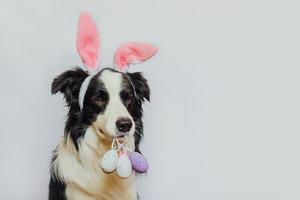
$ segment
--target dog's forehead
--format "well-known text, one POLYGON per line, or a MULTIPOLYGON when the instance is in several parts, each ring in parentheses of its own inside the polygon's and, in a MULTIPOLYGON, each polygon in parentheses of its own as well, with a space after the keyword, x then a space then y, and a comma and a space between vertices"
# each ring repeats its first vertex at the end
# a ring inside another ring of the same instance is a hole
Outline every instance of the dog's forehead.
POLYGON ((98 78, 104 85, 107 90, 111 95, 116 94, 118 94, 121 88, 123 80, 123 75, 119 72, 118 72, 111 70, 107 69, 107 70, 102 71, 98 78))

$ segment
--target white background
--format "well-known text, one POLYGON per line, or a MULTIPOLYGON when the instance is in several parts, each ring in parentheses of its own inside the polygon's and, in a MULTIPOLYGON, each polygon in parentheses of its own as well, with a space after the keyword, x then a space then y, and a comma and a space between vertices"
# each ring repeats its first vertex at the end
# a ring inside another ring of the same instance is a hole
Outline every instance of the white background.
POLYGON ((154 43, 160 48, 159 53, 146 63, 132 67, 132 71, 143 71, 150 83, 152 91, 152 102, 145 105, 145 138, 142 144, 142 149, 150 163, 149 173, 138 180, 138 189, 142 200, 201 200, 293 200, 300 199, 300 140, 299 55, 300 51, 299 6, 296 1, 256 0, 247 1, 229 0, 100 0, 96 1, 62 0, 43 1, 39 0, 1 0, 0 5, 0 86, 1 94, 0 105, 1 109, 0 154, 0 200, 39 200, 47 198, 48 173, 51 153, 62 136, 66 111, 61 95, 50 96, 51 81, 55 76, 76 65, 82 65, 75 47, 75 39, 78 17, 82 10, 91 11, 101 33, 103 52, 102 66, 111 65, 113 52, 121 42, 133 40, 154 43))

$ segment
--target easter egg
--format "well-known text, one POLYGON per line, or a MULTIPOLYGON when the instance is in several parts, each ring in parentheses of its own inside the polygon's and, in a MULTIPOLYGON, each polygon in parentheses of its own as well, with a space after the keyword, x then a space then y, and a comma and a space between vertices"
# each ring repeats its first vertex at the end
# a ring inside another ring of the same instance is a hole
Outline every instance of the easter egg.
POLYGON ((101 166, 104 171, 108 173, 109 173, 113 172, 116 168, 118 163, 118 156, 117 151, 113 150, 109 150, 111 151, 106 152, 103 157, 101 161, 101 166))
POLYGON ((121 155, 118 160, 117 167, 117 174, 122 178, 127 178, 131 175, 132 171, 132 167, 131 163, 129 159, 126 155, 121 155))
POLYGON ((129 158, 131 162, 132 166, 134 170, 140 173, 143 173, 147 171, 149 166, 147 161, 143 155, 137 152, 132 152, 129 156, 129 158))

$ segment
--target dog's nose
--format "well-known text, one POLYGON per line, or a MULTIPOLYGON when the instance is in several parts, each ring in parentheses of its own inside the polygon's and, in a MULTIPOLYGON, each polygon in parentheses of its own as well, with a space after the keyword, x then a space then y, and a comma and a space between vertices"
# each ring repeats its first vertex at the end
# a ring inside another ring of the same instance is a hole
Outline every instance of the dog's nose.
POLYGON ((116 126, 119 131, 123 133, 127 132, 131 129, 132 125, 132 123, 131 119, 127 118, 120 118, 122 119, 118 119, 116 122, 116 126))

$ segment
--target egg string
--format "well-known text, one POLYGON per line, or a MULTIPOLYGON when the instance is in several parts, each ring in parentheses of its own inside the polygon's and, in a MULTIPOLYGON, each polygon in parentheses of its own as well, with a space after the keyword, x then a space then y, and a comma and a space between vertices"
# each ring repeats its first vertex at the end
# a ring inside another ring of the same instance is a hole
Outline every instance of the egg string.
MULTIPOLYGON (((112 142, 111 149, 114 149, 116 151, 122 150, 124 152, 125 149, 125 153, 126 155, 127 151, 133 152, 133 150, 128 147, 126 147, 128 146, 124 144, 125 142, 124 143, 120 143, 120 142, 117 137, 115 137, 112 142)), ((129 139, 128 139, 127 135, 124 136, 126 140, 127 145, 129 143, 129 139)))

